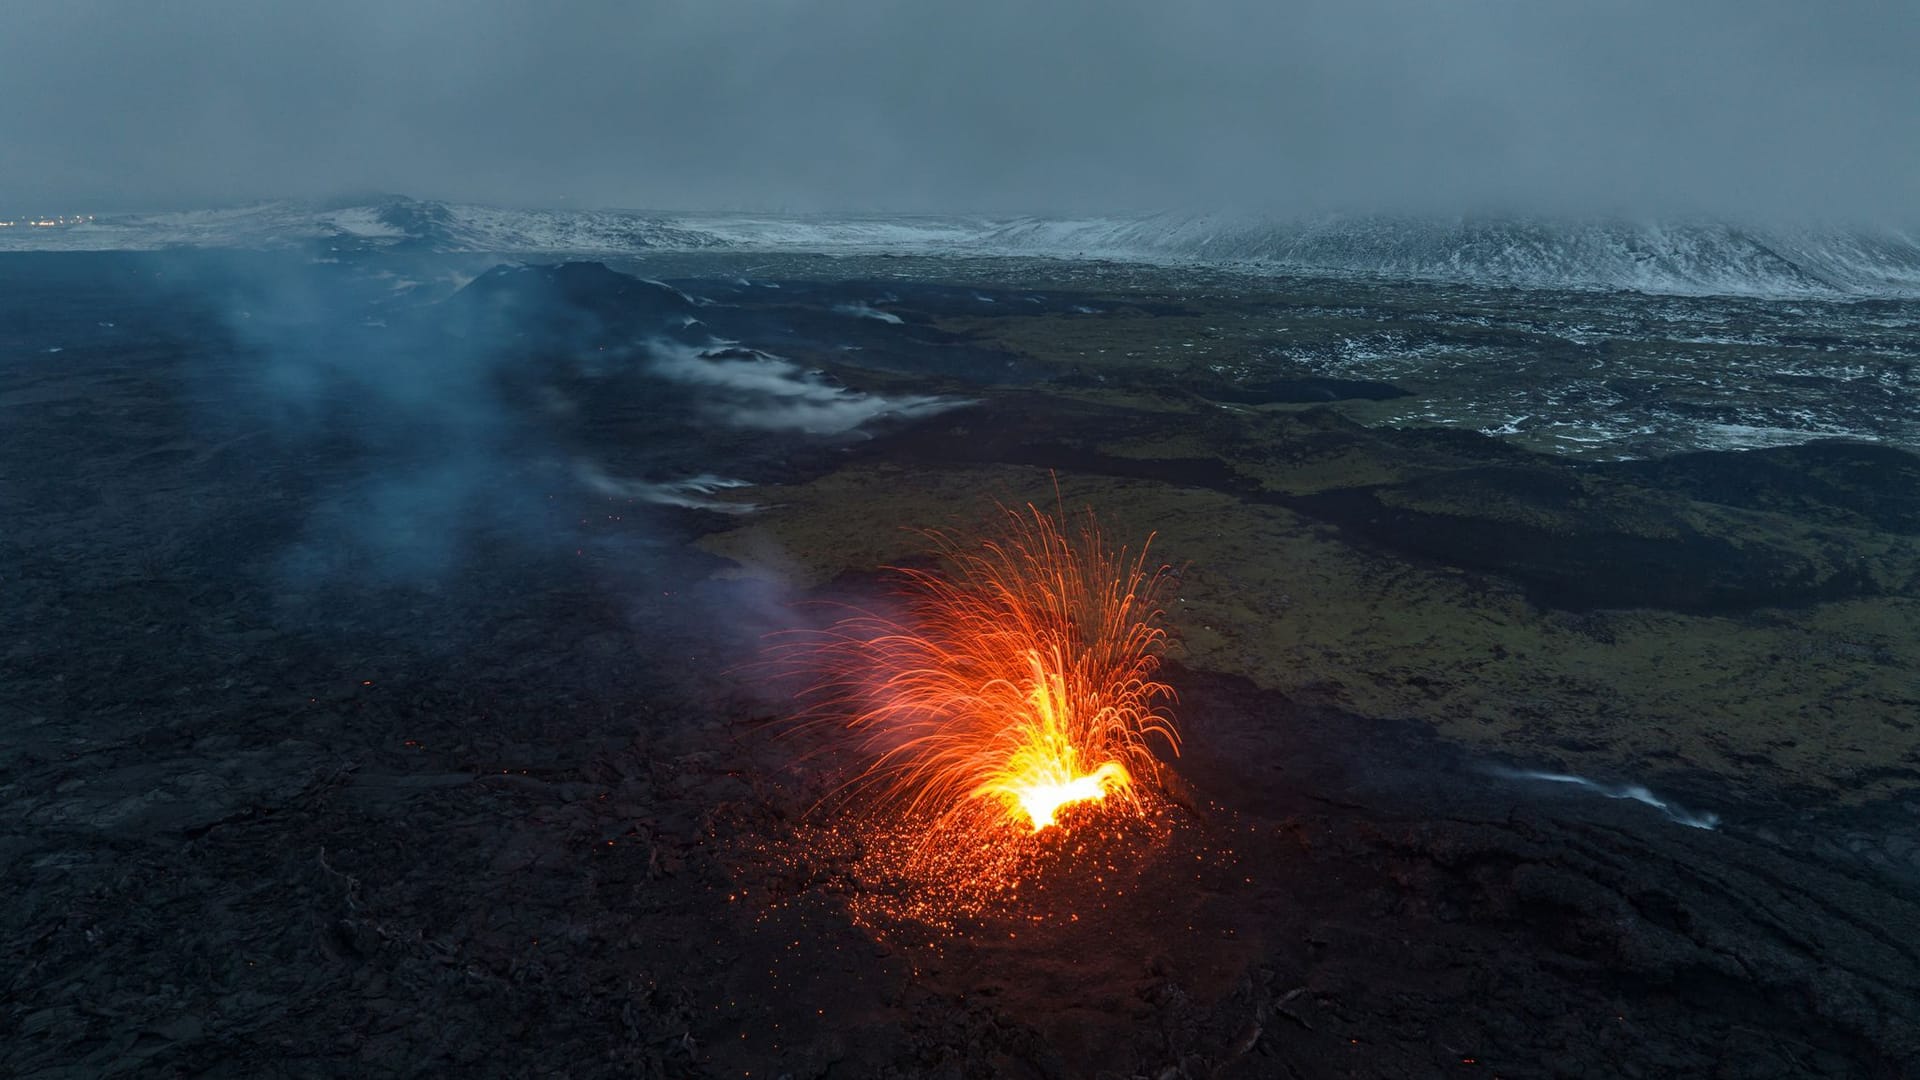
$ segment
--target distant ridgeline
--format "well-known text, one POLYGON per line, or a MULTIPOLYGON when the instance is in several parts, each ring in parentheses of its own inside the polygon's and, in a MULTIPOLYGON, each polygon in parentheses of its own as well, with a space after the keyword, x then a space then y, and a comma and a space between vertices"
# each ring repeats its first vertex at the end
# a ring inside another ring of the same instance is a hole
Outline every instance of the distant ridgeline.
POLYGON ((94 215, 78 214, 27 214, 8 217, 0 217, 0 230, 9 229, 33 229, 56 228, 83 225, 94 221, 94 215))
POLYGON ((1281 220, 1184 214, 1086 218, 670 213, 617 210, 527 210, 381 196, 319 203, 273 202, 221 209, 22 220, 0 230, 0 250, 149 250, 180 246, 258 248, 321 245, 336 252, 476 252, 552 256, 716 249, 858 253, 1017 255, 1194 264, 1286 272, 1353 274, 1395 279, 1551 288, 1614 289, 1667 294, 1829 298, 1920 297, 1920 233, 1891 229, 1756 228, 1705 220, 1677 222, 1540 218, 1341 216, 1281 220))
POLYGON ((1071 221, 1034 219, 1011 223, 982 238, 985 246, 1009 251, 1181 260, 1223 265, 1246 264, 1301 271, 1332 271, 1408 279, 1560 288, 1619 289, 1658 293, 1782 296, 1920 296, 1920 242, 1914 234, 1890 230, 1760 230, 1713 222, 1659 223, 1533 219, 1333 216, 1300 221, 1259 221, 1208 216, 1159 215, 1145 218, 1071 221))

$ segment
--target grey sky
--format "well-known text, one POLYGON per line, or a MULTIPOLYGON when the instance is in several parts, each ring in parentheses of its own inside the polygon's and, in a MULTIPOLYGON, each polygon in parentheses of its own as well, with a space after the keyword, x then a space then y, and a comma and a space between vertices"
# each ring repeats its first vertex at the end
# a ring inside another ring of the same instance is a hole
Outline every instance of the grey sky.
POLYGON ((777 0, 610 4, 331 0, 325 3, 0 2, 0 213, 161 206, 372 190, 498 203, 677 208, 1095 211, 1170 207, 1289 210, 1497 207, 1920 219, 1920 2, 1430 0, 1000 2, 777 0))

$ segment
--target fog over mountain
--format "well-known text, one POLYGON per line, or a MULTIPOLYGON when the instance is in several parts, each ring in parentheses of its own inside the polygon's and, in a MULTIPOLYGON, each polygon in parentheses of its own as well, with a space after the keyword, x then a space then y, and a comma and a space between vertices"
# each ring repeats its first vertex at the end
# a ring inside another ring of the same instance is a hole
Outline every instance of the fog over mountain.
POLYGON ((538 5, 427 0, 405 4, 262 5, 208 1, 160 6, 78 2, 11 6, 0 42, 0 216, 188 207, 381 189, 472 203, 547 207, 1103 214, 1168 210, 1267 214, 1488 212, 1912 222, 1920 183, 1920 6, 1869 2, 1524 3, 1316 2, 891 4, 870 0, 538 5))

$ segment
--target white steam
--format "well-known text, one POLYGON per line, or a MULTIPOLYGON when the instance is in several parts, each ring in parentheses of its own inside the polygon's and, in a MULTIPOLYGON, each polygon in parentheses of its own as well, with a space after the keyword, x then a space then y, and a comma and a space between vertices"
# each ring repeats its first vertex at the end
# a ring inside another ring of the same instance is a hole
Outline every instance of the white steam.
POLYGON ((655 482, 622 479, 609 475, 590 462, 576 462, 575 472, 582 483, 591 490, 614 497, 636 499, 655 504, 716 511, 731 514, 749 514, 762 508, 756 503, 725 500, 708 497, 722 491, 753 486, 747 481, 703 474, 675 481, 655 482))
POLYGON ((653 342, 649 347, 648 370, 659 377, 720 392, 705 406, 717 420, 742 428, 824 435, 844 434, 880 418, 920 418, 962 405, 965 401, 922 395, 892 397, 840 388, 791 362, 757 350, 730 349, 724 354, 669 342, 653 342))
POLYGON ((903 319, 899 316, 864 303, 849 303, 835 306, 834 311, 844 314, 877 320, 888 324, 899 325, 903 323, 903 319))
POLYGON ((1638 784, 1616 785, 1603 784, 1578 775, 1493 767, 1488 770, 1494 775, 1509 779, 1532 780, 1573 785, 1597 792, 1609 798, 1634 800, 1655 808, 1677 823, 1694 828, 1710 830, 1717 828, 1720 823, 1719 815, 1710 812, 1698 813, 1687 810, 1656 796, 1646 787, 1638 784))

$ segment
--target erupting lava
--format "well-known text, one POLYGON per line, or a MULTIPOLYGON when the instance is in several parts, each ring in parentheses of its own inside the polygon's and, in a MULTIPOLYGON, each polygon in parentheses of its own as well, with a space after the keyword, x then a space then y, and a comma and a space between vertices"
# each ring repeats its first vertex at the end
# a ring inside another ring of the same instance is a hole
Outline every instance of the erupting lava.
POLYGON ((1165 640, 1155 599, 1164 582, 1164 568, 1147 569, 1145 544, 1136 555, 1107 547, 1090 510, 1070 531, 1063 517, 1031 506, 1006 511, 996 534, 972 543, 938 530, 928 533, 945 571, 903 569, 905 612, 896 618, 865 614, 844 620, 826 635, 829 676, 820 688, 836 718, 864 734, 876 760, 857 785, 874 785, 913 814, 930 814, 944 824, 984 804, 996 808, 1001 821, 1033 833, 1060 825, 1058 815, 1071 805, 1094 801, 1138 813, 1138 784, 1159 776, 1150 741, 1157 738, 1177 754, 1179 738, 1162 704, 1173 699, 1171 688, 1154 679, 1165 640))

